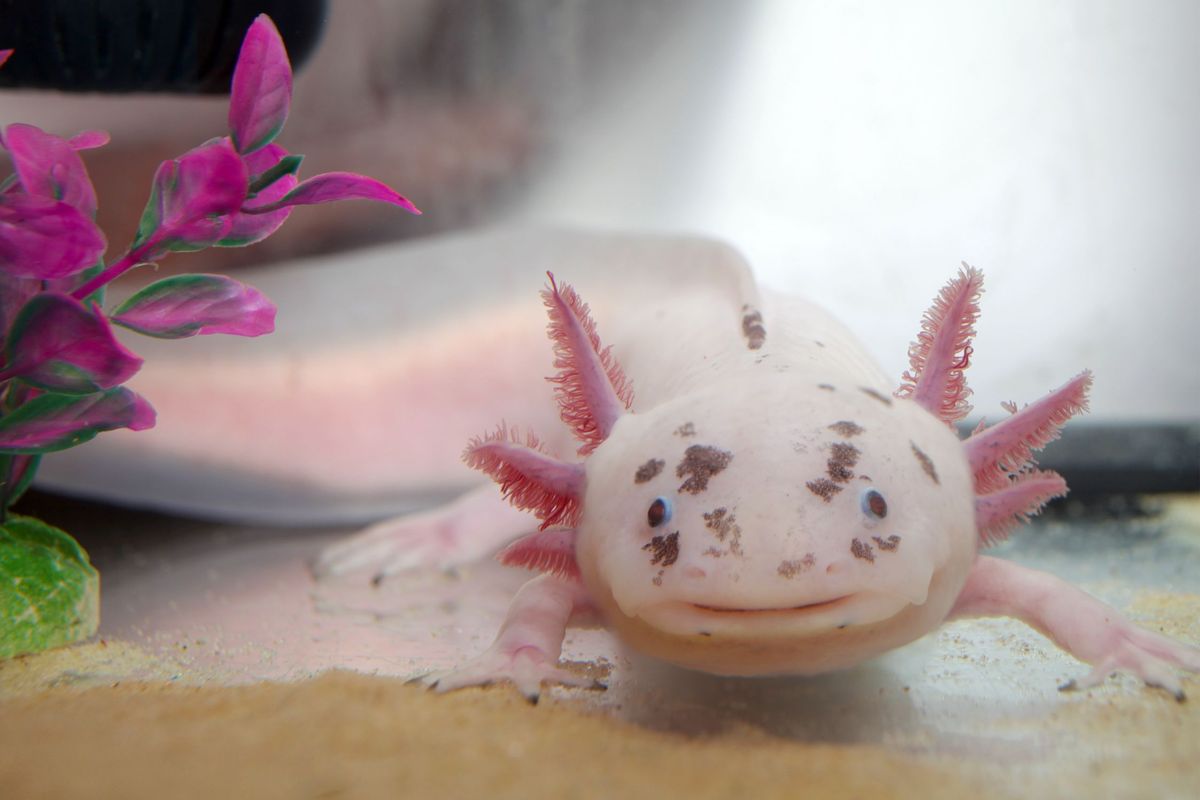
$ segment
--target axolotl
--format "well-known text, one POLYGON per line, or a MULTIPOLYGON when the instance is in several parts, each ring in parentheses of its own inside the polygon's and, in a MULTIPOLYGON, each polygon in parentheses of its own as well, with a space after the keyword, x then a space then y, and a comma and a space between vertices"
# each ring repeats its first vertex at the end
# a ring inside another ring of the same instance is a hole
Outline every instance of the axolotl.
POLYGON ((578 441, 577 457, 550 454, 534 432, 501 425, 469 443, 464 461, 493 478, 517 513, 500 510, 498 495, 477 493, 444 510, 368 532, 325 553, 320 567, 331 572, 401 547, 450 547, 479 552, 507 541, 497 558, 541 572, 518 591, 493 645, 463 666, 424 679, 441 691, 508 680, 534 700, 545 682, 586 687, 593 681, 558 665, 567 625, 599 621, 635 650, 686 668, 728 676, 812 674, 845 668, 918 639, 953 618, 990 615, 1019 617, 1093 669, 1062 688, 1094 686, 1121 670, 1184 699, 1178 670, 1200 671, 1200 649, 1135 626, 1106 604, 1049 574, 979 553, 1068 489, 1059 474, 1036 468, 1033 458, 1070 417, 1085 410, 1092 375, 1085 370, 1041 398, 961 440, 954 427, 970 410, 966 379, 983 285, 982 272, 965 265, 937 295, 909 349, 910 367, 896 388, 843 325, 810 301, 760 291, 746 268, 728 282, 681 285, 656 306, 652 347, 639 324, 617 321, 618 338, 606 347, 584 299, 552 276, 543 292, 557 373, 551 378, 561 420, 578 441))

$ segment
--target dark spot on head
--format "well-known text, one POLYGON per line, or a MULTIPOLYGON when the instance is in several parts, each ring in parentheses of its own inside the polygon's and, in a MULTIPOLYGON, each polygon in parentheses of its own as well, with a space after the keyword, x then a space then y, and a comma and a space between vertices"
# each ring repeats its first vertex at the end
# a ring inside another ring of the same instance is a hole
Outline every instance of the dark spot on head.
POLYGON ((756 310, 752 310, 745 313, 742 319, 742 330, 743 334, 746 338, 749 349, 754 350, 760 349, 765 341, 766 333, 765 328, 762 323, 762 316, 760 312, 756 310))
POLYGON ((665 465, 665 461, 660 459, 650 459, 638 468, 635 474, 634 480, 635 484, 639 484, 647 482, 657 476, 662 470, 665 465))
POLYGON ((679 553, 679 532, 677 531, 665 536, 656 536, 641 549, 651 552, 651 564, 669 567, 677 561, 679 553))
POLYGON ((689 421, 682 424, 674 431, 674 434, 681 437, 687 437, 694 436, 696 432, 693 423, 689 421))
POLYGON ((870 387, 859 387, 862 392, 888 406, 892 406, 892 399, 889 397, 870 387))
POLYGON ((856 464, 860 453, 859 449, 848 443, 838 442, 831 445, 831 455, 827 462, 827 473, 830 479, 839 483, 846 482, 855 477, 852 469, 856 464))
POLYGON ((857 538, 853 538, 851 546, 851 552, 855 558, 862 559, 872 563, 875 559, 873 549, 870 544, 863 542, 857 538))
POLYGON ((842 420, 829 425, 828 429, 833 431, 844 437, 851 438, 864 432, 863 428, 852 421, 842 420))
POLYGON ((826 502, 830 502, 837 493, 841 491, 842 487, 824 477, 818 480, 806 482, 806 487, 815 494, 820 497, 826 502))
POLYGON ((914 455, 920 463, 924 472, 934 481, 934 483, 940 485, 940 481, 934 464, 931 458, 926 454, 914 443, 910 441, 911 448, 914 455))
POLYGON ((812 552, 806 554, 802 559, 781 561, 778 567, 778 574, 788 579, 794 578, 796 575, 809 570, 815 565, 815 556, 812 552))
POLYGON ((830 391, 835 391, 835 387, 833 385, 826 383, 818 384, 818 388, 823 390, 830 391))
POLYGON ((897 535, 889 535, 886 540, 880 537, 872 537, 877 546, 882 550, 887 551, 893 551, 897 550, 898 546, 901 541, 901 537, 897 535))
POLYGON ((733 555, 743 555, 740 543, 741 533, 740 527, 736 522, 735 515, 731 513, 723 506, 703 514, 706 528, 714 532, 719 541, 728 543, 729 553, 733 555))
POLYGON ((687 478, 679 488, 679 491, 696 494, 707 489, 709 479, 726 468, 733 457, 732 453, 709 446, 693 445, 688 447, 676 470, 677 477, 687 478))

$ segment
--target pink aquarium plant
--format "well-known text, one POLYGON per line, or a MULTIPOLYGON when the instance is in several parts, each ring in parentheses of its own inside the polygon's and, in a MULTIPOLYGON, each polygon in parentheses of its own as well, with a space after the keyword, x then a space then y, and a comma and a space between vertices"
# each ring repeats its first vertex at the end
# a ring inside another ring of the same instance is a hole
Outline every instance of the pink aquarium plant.
MULTIPOLYGON (((42 454, 82 444, 104 431, 123 427, 138 431, 154 426, 155 413, 148 401, 121 385, 139 370, 142 360, 114 337, 113 324, 156 338, 175 338, 220 333, 255 337, 273 331, 276 307, 257 290, 225 276, 202 274, 177 275, 151 283, 117 306, 105 308, 104 287, 120 275, 174 252, 249 245, 267 238, 284 223, 294 207, 356 198, 386 202, 418 215, 414 204, 378 180, 350 173, 329 173, 299 180, 301 157, 274 143, 288 116, 292 90, 292 71, 282 39, 270 18, 260 15, 245 35, 232 80, 227 136, 215 138, 159 166, 134 239, 122 255, 106 263, 107 238, 94 222, 98 200, 79 152, 107 144, 108 134, 90 130, 66 139, 24 123, 5 126, 0 141, 11 157, 14 173, 0 183, 0 539, 0 658, 60 645, 93 635, 98 624, 98 578, 83 549, 64 531, 8 511, 32 481, 42 454)), ((0 49, 0 66, 13 52, 0 49)))

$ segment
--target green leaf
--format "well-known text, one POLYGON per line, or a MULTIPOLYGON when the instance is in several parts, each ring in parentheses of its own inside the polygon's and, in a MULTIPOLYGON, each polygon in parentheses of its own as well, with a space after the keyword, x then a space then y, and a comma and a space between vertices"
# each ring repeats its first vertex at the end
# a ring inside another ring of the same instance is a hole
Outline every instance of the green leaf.
POLYGON ((285 155, 274 165, 260 175, 254 176, 251 180, 249 191, 252 197, 288 175, 295 175, 298 171, 304 158, 303 154, 285 155))
POLYGON ((35 519, 13 515, 0 526, 0 630, 0 659, 36 652, 81 640, 94 635, 99 623, 99 576, 85 552, 73 538, 61 530, 35 519))

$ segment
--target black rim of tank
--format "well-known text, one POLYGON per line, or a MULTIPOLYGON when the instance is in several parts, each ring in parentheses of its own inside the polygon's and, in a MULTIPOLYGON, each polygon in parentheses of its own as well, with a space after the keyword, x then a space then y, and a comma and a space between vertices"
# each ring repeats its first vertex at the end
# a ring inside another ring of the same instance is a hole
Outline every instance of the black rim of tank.
POLYGON ((294 68, 300 66, 316 47, 327 15, 326 0, 0 0, 0 48, 16 50, 0 72, 0 87, 112 93, 141 92, 196 94, 219 94, 227 92, 244 32, 259 13, 267 13, 282 33, 294 68))

